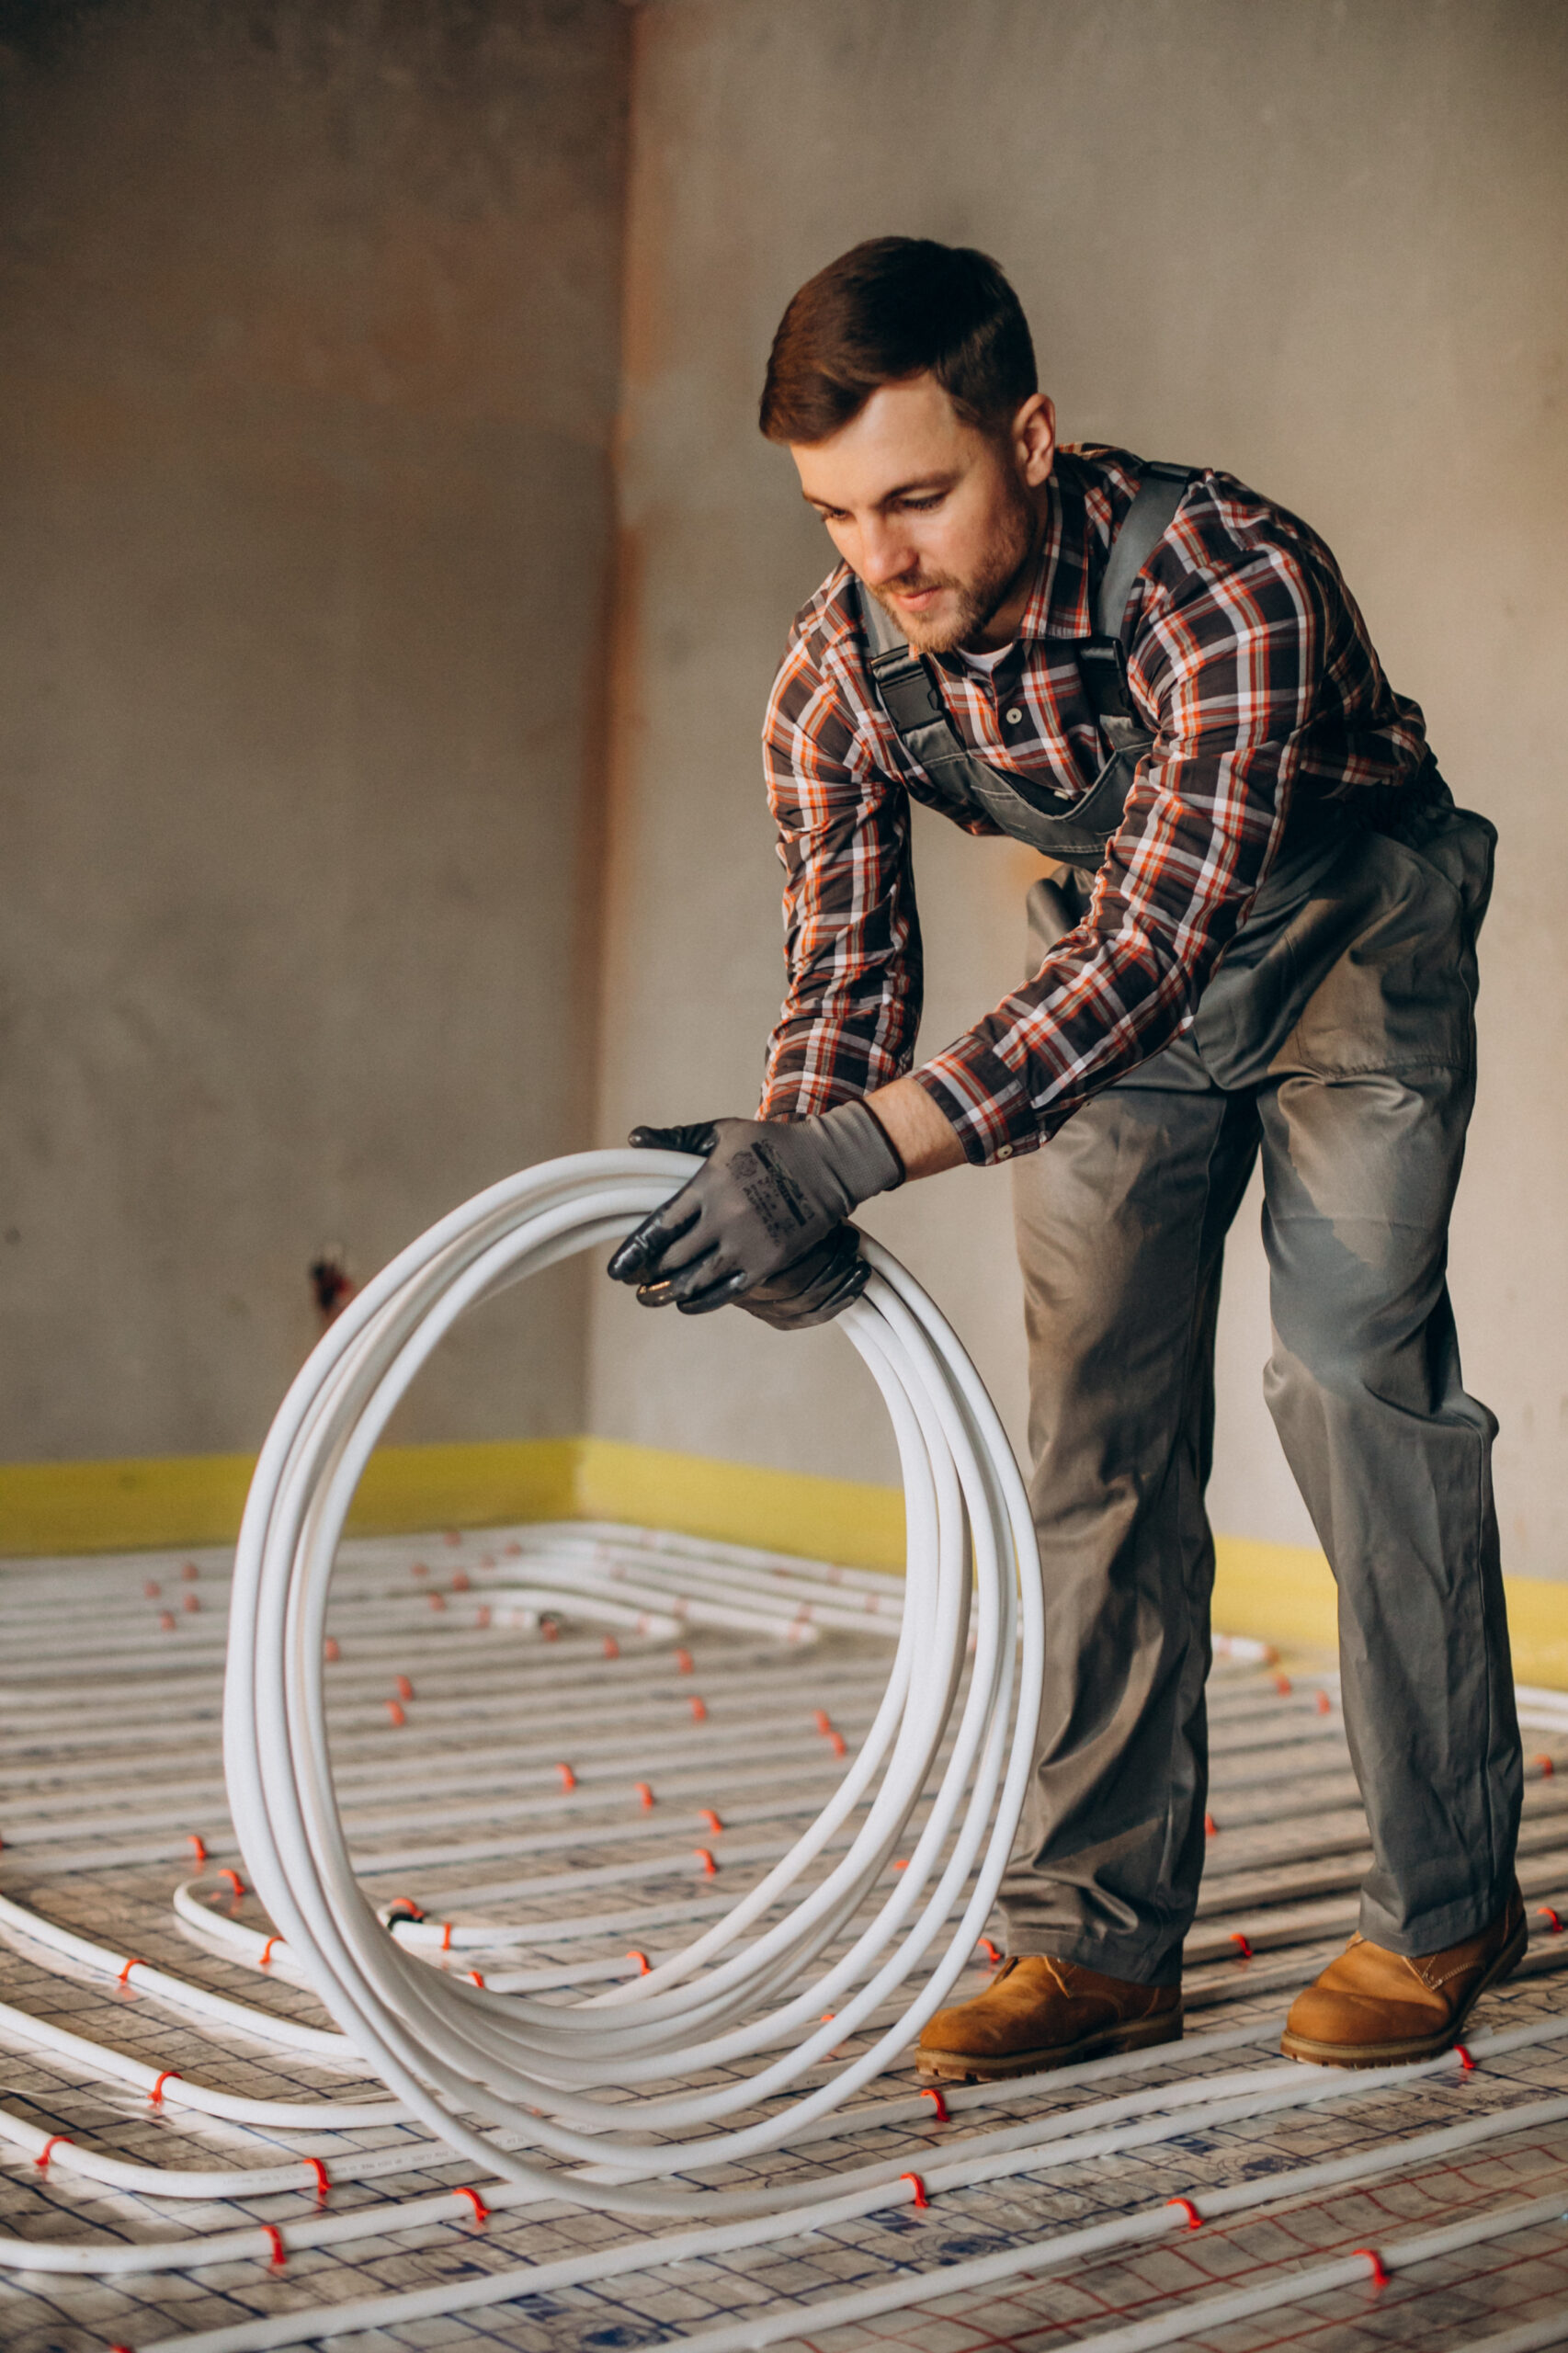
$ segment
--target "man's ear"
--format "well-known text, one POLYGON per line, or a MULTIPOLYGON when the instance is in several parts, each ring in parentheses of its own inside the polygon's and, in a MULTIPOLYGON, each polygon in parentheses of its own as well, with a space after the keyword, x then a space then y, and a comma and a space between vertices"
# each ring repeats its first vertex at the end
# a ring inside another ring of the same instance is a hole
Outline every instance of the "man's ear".
POLYGON ((1039 487, 1049 480, 1053 467, 1056 446, 1056 422, 1053 404, 1048 395, 1036 392, 1017 411, 1009 432, 1012 449, 1024 481, 1030 487, 1039 487))

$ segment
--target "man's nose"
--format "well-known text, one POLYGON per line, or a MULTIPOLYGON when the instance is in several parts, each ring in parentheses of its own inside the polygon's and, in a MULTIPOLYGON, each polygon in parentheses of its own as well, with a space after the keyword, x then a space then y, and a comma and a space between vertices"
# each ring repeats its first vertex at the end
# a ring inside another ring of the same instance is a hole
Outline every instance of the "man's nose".
POLYGON ((902 531, 879 523, 864 527, 861 535, 861 575, 869 585, 875 587, 892 582, 916 567, 915 553, 902 531))

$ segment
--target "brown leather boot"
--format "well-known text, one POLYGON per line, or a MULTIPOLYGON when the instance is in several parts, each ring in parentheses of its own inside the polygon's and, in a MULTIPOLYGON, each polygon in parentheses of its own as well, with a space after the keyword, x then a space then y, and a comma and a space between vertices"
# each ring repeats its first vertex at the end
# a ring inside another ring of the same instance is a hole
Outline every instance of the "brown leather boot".
POLYGON ((1509 1901, 1492 1926, 1476 1937, 1436 1953, 1414 1958, 1393 1954, 1357 1935, 1346 1949, 1292 2005, 1281 2041, 1285 2054, 1299 2060, 1355 2069, 1404 2063, 1435 2057, 1460 2041, 1468 2017, 1482 1994, 1511 1974, 1527 1949, 1528 1929, 1517 1881, 1509 1901))
POLYGON ((992 2081, 1063 2066, 1094 2057, 1179 2040, 1182 2030, 1180 1986, 1153 1987, 1133 1984, 1077 1964, 1035 1955, 1005 1961, 986 1991, 964 2004, 937 2012, 921 2035, 917 2054, 918 2071, 926 2080, 992 2081))

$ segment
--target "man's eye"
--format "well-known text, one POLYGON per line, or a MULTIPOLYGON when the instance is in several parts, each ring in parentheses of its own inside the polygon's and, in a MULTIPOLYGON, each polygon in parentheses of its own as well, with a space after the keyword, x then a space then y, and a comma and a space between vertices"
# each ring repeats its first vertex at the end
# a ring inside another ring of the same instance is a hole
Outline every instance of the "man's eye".
POLYGON ((925 496, 906 498, 899 503, 905 508, 912 511, 926 511, 934 508, 941 504, 945 494, 935 494, 925 496))

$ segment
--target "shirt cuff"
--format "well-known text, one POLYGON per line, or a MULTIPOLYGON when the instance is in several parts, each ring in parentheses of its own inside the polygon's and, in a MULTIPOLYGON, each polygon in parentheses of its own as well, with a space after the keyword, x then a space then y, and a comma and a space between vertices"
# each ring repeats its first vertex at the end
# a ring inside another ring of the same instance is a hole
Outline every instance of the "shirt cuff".
POLYGON ((937 1054, 911 1074, 953 1126, 967 1160, 975 1166, 995 1165, 1037 1148, 1047 1139, 1023 1078, 978 1040, 937 1054))

